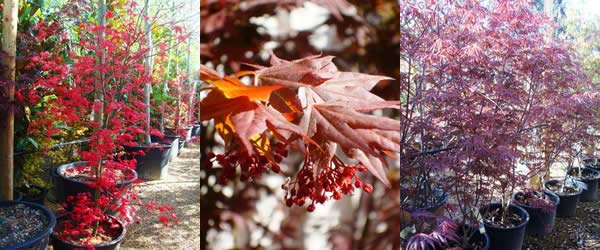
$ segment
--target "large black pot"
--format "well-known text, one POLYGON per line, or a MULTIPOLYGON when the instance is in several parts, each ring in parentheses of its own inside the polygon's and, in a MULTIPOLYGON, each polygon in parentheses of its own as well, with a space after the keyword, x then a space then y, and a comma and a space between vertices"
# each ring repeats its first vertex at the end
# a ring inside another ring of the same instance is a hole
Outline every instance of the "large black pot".
MULTIPOLYGON (((437 202, 427 207, 420 208, 406 207, 401 207, 404 211, 411 212, 413 212, 419 210, 423 210, 428 211, 432 213, 437 214, 442 206, 446 204, 448 200, 448 194, 442 190, 437 188, 433 190, 433 194, 437 197, 439 197, 437 202)), ((406 196, 403 196, 402 194, 407 192, 400 192, 401 196, 401 200, 404 200, 406 196)))
MULTIPOLYGON (((66 201, 66 197, 70 196, 74 196, 80 193, 91 192, 95 190, 89 186, 85 182, 78 180, 66 177, 62 174, 68 169, 88 164, 84 161, 79 162, 75 162, 58 166, 54 174, 56 181, 56 193, 57 199, 59 203, 66 201)), ((128 180, 116 183, 117 188, 127 188, 139 178, 135 170, 129 170, 131 178, 128 180)))
POLYGON ((44 203, 46 196, 48 192, 48 189, 35 185, 30 185, 29 187, 25 187, 23 186, 16 188, 16 191, 22 196, 21 200, 36 203, 42 205, 44 205, 44 203), (38 195, 26 195, 30 189, 34 189, 38 191, 38 195))
POLYGON ((563 180, 550 180, 545 182, 544 186, 548 191, 553 193, 559 197, 560 199, 559 205, 557 206, 556 217, 571 217, 575 216, 576 212, 577 204, 579 201, 582 192, 582 188, 578 187, 579 191, 573 194, 561 194, 553 191, 548 188, 548 186, 557 184, 563 180))
POLYGON ((598 188, 600 181, 600 172, 597 171, 590 168, 573 168, 569 170, 568 174, 572 176, 577 180, 582 182, 586 184, 586 187, 584 187, 579 201, 583 202, 593 201, 597 200, 597 196, 596 192, 598 188), (596 178, 587 179, 575 177, 580 169, 584 174, 595 174, 596 178))
MULTIPOLYGON (((104 243, 95 245, 93 245, 95 250, 119 250, 121 242, 125 239, 126 229, 123 223, 111 216, 110 219, 116 221, 120 227, 121 231, 118 237, 109 242, 104 243)), ((67 250, 84 249, 88 249, 87 246, 70 242, 63 240, 56 236, 57 235, 51 234, 53 249, 56 250, 67 250)), ((64 216, 59 216, 57 220, 59 223, 67 217, 64 216)))
MULTIPOLYGON (((551 192, 546 190, 544 193, 547 199, 548 199, 554 203, 553 209, 545 209, 517 203, 516 201, 512 203, 521 207, 527 211, 530 216, 530 220, 526 228, 526 234, 534 236, 542 236, 548 234, 552 232, 555 220, 557 208, 560 203, 560 198, 555 194, 551 192)), ((513 201, 515 201, 516 196, 522 192, 518 192, 513 195, 513 201)))
POLYGON ((36 235, 32 238, 26 241, 19 244, 7 247, 1 248, 0 249, 5 250, 46 250, 49 243, 49 237, 53 230, 56 224, 56 218, 53 212, 47 208, 38 204, 29 202, 21 201, 0 201, 0 207, 6 207, 18 204, 23 204, 32 208, 42 211, 44 215, 46 215, 49 220, 48 227, 36 235))
POLYGON ((152 142, 158 142, 163 144, 167 144, 171 145, 170 153, 169 158, 168 160, 171 161, 175 159, 179 154, 179 152, 180 136, 176 135, 164 135, 163 139, 157 136, 152 136, 151 138, 152 142))
POLYGON ((200 136, 200 128, 201 128, 200 124, 194 124, 192 130, 192 136, 200 136))
POLYGON ((193 135, 193 128, 195 127, 191 126, 186 126, 187 131, 186 132, 186 137, 184 141, 184 147, 188 147, 190 142, 193 135))
MULTIPOLYGON (((584 166, 585 168, 589 168, 600 172, 600 159, 598 158, 587 158, 583 159, 584 166)), ((598 183, 598 187, 600 187, 600 180, 598 183)))
POLYGON ((136 171, 139 177, 145 180, 157 180, 165 177, 168 173, 168 164, 171 153, 172 146, 168 144, 154 144, 150 146, 140 146, 134 147, 124 146, 125 152, 131 157, 135 158, 137 162, 136 167, 136 171), (139 151, 143 151, 144 155, 139 154, 139 151))
MULTIPOLYGON (((529 221, 529 214, 523 208, 510 204, 509 210, 519 215, 523 219, 522 223, 514 227, 506 228, 502 228, 484 221, 484 227, 490 239, 490 250, 521 250, 525 235, 526 227, 529 221)), ((479 209, 479 213, 483 214, 490 209, 497 209, 503 206, 499 203, 492 203, 479 209)))

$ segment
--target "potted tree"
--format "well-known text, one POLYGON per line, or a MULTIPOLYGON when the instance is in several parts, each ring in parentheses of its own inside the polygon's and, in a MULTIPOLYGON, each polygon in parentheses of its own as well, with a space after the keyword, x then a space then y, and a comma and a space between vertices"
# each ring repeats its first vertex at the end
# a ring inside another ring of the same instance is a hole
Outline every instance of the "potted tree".
POLYGON ((591 168, 586 168, 578 167, 576 168, 571 168, 567 173, 567 175, 572 176, 576 180, 580 182, 585 184, 585 188, 583 190, 581 194, 580 201, 584 202, 593 201, 597 200, 597 196, 596 192, 598 188, 600 177, 600 172, 597 171, 591 168))
POLYGON ((512 203, 525 209, 530 216, 530 220, 527 225, 526 232, 528 235, 543 236, 552 232, 556 215, 558 205, 560 204, 560 198, 555 194, 551 192, 538 189, 525 189, 514 194, 512 203))
MULTIPOLYGON (((575 216, 577 205, 579 201, 584 189, 582 185, 573 178, 567 174, 566 173, 563 179, 546 181, 544 184, 545 188, 560 197, 560 202, 557 208, 556 217, 570 217, 575 216)), ((572 167, 572 160, 566 172, 568 173, 572 167)))
POLYGON ((417 213, 413 213, 411 217, 410 225, 406 227, 401 233, 402 245, 403 249, 409 250, 430 249, 446 249, 450 248, 471 249, 489 249, 489 239, 486 233, 481 233, 478 228, 469 226, 462 225, 446 217, 439 217, 429 212, 422 211, 417 213), (464 237, 464 235, 473 235, 469 237, 464 237))
MULTIPOLYGON (((72 181, 87 190, 73 195, 67 195, 66 202, 52 234, 55 249, 97 248, 102 249, 117 249, 126 231, 124 225, 133 221, 133 212, 130 202, 134 197, 133 190, 123 187, 129 184, 135 176, 134 171, 137 161, 128 159, 122 152, 122 145, 133 146, 137 144, 136 136, 149 136, 146 129, 148 124, 139 118, 145 118, 144 88, 151 78, 143 63, 149 47, 140 41, 145 41, 144 34, 137 22, 138 17, 135 3, 126 1, 114 3, 107 6, 105 1, 97 1, 97 8, 92 8, 89 3, 79 2, 63 6, 60 12, 65 13, 63 23, 70 23, 77 28, 76 35, 71 36, 78 52, 69 53, 68 61, 72 62, 72 67, 62 68, 65 74, 60 78, 43 78, 35 83, 57 96, 47 108, 48 112, 55 114, 53 118, 69 124, 82 123, 90 128, 88 144, 89 148, 80 152, 82 162, 60 166, 56 169, 58 175, 72 181), (120 13, 129 13, 118 18, 112 18, 120 13), (91 9, 96 9, 93 13, 87 11, 91 9), (89 18, 92 13, 96 18, 89 18)), ((173 210, 169 206, 160 208, 161 222, 176 221, 177 217, 169 212, 173 210)))

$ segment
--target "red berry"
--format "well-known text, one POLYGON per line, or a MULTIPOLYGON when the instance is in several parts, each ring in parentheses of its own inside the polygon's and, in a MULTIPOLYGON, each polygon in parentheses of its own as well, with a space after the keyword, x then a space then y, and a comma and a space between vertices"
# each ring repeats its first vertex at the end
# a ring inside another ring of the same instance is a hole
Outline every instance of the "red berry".
POLYGON ((280 170, 280 166, 276 164, 272 164, 271 168, 274 173, 279 173, 281 169, 280 170))
POLYGON ((340 193, 336 191, 336 192, 333 193, 333 197, 335 200, 339 200, 341 199, 341 195, 340 193))
POLYGON ((355 183, 354 182, 356 188, 361 188, 362 184, 363 183, 359 180, 356 180, 355 183))
POLYGON ((307 208, 308 213, 309 212, 313 212, 315 209, 315 205, 314 204, 310 204, 307 208))
POLYGON ((366 193, 372 193, 373 190, 373 186, 369 184, 364 184, 362 188, 366 193))
POLYGON ((215 156, 216 155, 212 152, 208 152, 210 153, 207 153, 207 158, 210 159, 214 158, 215 156))
POLYGON ((294 203, 292 199, 286 199, 285 204, 286 202, 286 206, 291 207, 294 203))

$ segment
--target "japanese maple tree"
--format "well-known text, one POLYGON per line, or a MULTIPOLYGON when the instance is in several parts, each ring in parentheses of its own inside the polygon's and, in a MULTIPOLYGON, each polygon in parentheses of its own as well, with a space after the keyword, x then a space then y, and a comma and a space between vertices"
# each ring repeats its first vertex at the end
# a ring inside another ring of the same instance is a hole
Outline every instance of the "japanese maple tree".
POLYGON ((403 185, 410 186, 415 177, 424 175, 431 178, 430 182, 451 192, 458 202, 455 204, 466 220, 476 221, 471 210, 496 198, 507 197, 519 186, 524 186, 528 180, 550 166, 559 157, 572 158, 577 144, 589 140, 587 129, 593 125, 591 118, 597 111, 590 104, 597 102, 595 88, 585 76, 581 65, 569 44, 551 35, 552 22, 540 12, 535 11, 530 1, 507 1, 501 0, 488 2, 412 1, 401 1, 401 58, 403 62, 401 82, 402 121, 401 132, 403 185), (516 167, 520 161, 530 161, 544 160, 543 166, 537 165, 530 169, 516 167))
MULTIPOLYGON (((81 152, 82 159, 88 163, 74 170, 87 177, 86 183, 95 190, 91 193, 83 193, 75 197, 68 197, 65 206, 69 212, 58 236, 63 239, 83 244, 91 244, 90 240, 106 229, 98 225, 108 219, 107 215, 109 211, 116 212, 121 220, 126 224, 132 222, 133 205, 146 205, 151 211, 157 208, 160 215, 160 221, 167 225, 171 221, 177 223, 177 217, 171 213, 172 207, 138 201, 133 189, 124 189, 117 183, 130 176, 123 176, 135 168, 136 162, 125 157, 120 152, 124 145, 135 145, 137 136, 146 134, 145 107, 143 90, 146 83, 152 80, 151 72, 144 70, 144 62, 149 48, 144 37, 145 33, 138 22, 138 18, 148 18, 137 13, 136 2, 120 1, 110 2, 106 5, 99 3, 97 12, 91 12, 92 6, 88 3, 81 1, 63 7, 64 23, 73 23, 77 30, 70 41, 74 47, 65 59, 54 53, 43 53, 44 58, 54 58, 57 62, 70 61, 73 65, 57 68, 62 74, 49 74, 36 80, 35 84, 36 88, 44 89, 46 94, 52 94, 57 97, 47 106, 47 112, 54 115, 48 118, 63 121, 67 126, 73 123, 82 123, 91 129, 89 140, 90 150, 81 152), (80 13, 100 13, 96 19, 87 18, 80 13)), ((52 60, 41 60, 32 62, 32 66, 46 68, 54 66, 46 61, 52 60)), ((54 120, 40 120, 39 124, 54 125, 54 120)), ((66 32, 63 37, 68 37, 66 32)), ((45 131, 51 136, 50 131, 45 131)))

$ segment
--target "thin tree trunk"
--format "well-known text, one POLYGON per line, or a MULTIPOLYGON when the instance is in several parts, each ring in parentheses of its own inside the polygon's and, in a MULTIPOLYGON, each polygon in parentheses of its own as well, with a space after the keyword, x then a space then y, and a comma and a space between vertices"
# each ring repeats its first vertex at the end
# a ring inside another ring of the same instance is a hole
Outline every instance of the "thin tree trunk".
MULTIPOLYGON (((170 77, 170 73, 171 57, 169 52, 167 55, 167 62, 166 71, 164 77, 163 93, 168 94, 168 82, 170 77)), ((165 116, 164 118, 165 101, 163 100, 162 104, 160 120, 160 132, 164 134, 164 124, 165 116)), ((172 45, 173 35, 171 31, 169 34, 168 48, 171 48, 172 45)), ((173 2, 171 11, 173 16, 175 13, 175 2, 173 2)))
MULTIPOLYGON (((151 25, 148 18, 145 18, 146 35, 147 41, 148 50, 147 55, 145 61, 145 68, 146 72, 150 77, 150 81, 146 83, 144 90, 146 109, 146 123, 145 130, 146 128, 145 142, 148 146, 152 143, 150 135, 150 128, 151 130, 150 122, 151 118, 150 107, 150 98, 152 75, 152 56, 151 58, 152 52, 152 35, 150 31, 150 27, 151 25)), ((144 13, 146 17, 148 16, 149 0, 145 0, 144 13)))
MULTIPOLYGON (((97 113, 92 109, 93 116, 93 120, 99 123, 99 127, 102 128, 104 125, 104 96, 105 85, 104 80, 104 75, 101 71, 97 71, 96 76, 101 85, 95 92, 95 103, 100 106, 97 113)), ((106 20, 106 0, 99 0, 98 5, 98 24, 101 26, 105 26, 106 20)), ((97 57, 97 61, 100 65, 105 63, 104 49, 102 49, 98 58, 97 57)), ((98 34, 98 44, 102 44, 104 40, 104 31, 99 29, 98 34)))
MULTIPOLYGON (((14 117, 13 108, 9 107, 7 111, 0 112, 0 200, 13 200, 13 175, 14 131, 14 117)), ((19 0, 5 0, 3 8, 2 43, 2 50, 8 54, 3 58, 2 63, 8 69, 2 75, 3 79, 14 82, 15 78, 16 39, 17 33, 18 7, 19 0)), ((14 101, 15 87, 10 84, 3 89, 11 105, 14 101)))
MULTIPOLYGON (((177 88, 176 89, 176 112, 175 125, 174 123, 175 129, 175 134, 177 134, 179 126, 180 116, 180 101, 181 97, 180 94, 181 84, 179 83, 177 88)), ((178 71, 178 64, 177 62, 175 66, 176 81, 180 81, 180 79, 178 79, 179 72, 178 71)), ((177 57, 179 52, 177 48, 176 51, 176 57, 177 57)))

